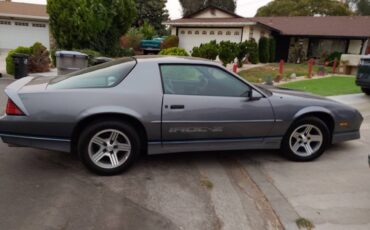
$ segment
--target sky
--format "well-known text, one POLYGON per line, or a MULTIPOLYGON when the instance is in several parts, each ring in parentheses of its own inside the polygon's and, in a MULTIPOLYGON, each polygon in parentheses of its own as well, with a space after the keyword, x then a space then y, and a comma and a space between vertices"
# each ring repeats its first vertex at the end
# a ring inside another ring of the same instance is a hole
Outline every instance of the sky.
MULTIPOLYGON (((265 5, 272 0, 237 0, 237 6, 236 13, 239 15, 246 17, 253 17, 256 13, 258 8, 265 5)), ((182 11, 181 6, 178 0, 167 0, 167 8, 169 12, 171 20, 172 19, 177 19, 182 17, 182 11)), ((41 4, 46 4, 46 0, 13 0, 11 1, 18 2, 34 3, 41 4)))

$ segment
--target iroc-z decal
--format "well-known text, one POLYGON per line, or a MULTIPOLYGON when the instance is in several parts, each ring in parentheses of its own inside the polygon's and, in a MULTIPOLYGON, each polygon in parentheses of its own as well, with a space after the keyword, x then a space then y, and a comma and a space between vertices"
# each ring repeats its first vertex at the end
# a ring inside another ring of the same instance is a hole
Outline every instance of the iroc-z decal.
POLYGON ((214 127, 210 128, 206 127, 175 127, 169 129, 169 133, 220 133, 224 131, 223 128, 224 127, 214 127))

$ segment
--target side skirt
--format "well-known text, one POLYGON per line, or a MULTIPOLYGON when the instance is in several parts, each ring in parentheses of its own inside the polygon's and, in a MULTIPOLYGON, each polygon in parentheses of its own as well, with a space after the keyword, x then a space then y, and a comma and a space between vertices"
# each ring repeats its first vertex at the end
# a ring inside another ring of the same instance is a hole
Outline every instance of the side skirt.
POLYGON ((237 139, 230 139, 208 140, 202 140, 180 141, 152 142, 148 142, 148 154, 160 154, 182 152, 208 151, 229 150, 237 150, 260 149, 279 149, 281 145, 282 137, 268 137, 266 138, 259 138, 237 139))

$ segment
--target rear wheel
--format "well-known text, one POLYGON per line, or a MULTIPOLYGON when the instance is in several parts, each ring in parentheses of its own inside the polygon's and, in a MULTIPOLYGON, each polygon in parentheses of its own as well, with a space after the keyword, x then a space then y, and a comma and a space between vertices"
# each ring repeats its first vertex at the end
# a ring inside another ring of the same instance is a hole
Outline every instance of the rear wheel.
POLYGON ((114 175, 120 173, 132 165, 139 155, 141 151, 141 141, 135 129, 128 125, 117 121, 102 121, 90 126, 83 131, 79 143, 79 151, 82 161, 86 167, 97 174, 106 175, 114 175))
POLYGON ((362 88, 362 90, 366 95, 370 95, 370 88, 362 88))
POLYGON ((331 135, 329 130, 325 123, 321 120, 317 118, 313 117, 308 117, 300 120, 294 123, 288 131, 283 140, 282 145, 282 150, 284 155, 290 159, 297 161, 310 161, 315 159, 322 155, 325 150, 330 142, 331 135))

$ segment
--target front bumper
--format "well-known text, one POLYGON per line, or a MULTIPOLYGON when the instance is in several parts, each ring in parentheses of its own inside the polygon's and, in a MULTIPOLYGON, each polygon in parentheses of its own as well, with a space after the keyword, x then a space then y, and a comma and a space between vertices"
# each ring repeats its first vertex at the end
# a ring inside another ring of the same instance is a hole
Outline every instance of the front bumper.
POLYGON ((332 142, 333 144, 336 143, 347 141, 353 140, 360 139, 360 131, 350 131, 352 132, 335 133, 333 135, 332 142))
POLYGON ((68 139, 53 138, 45 137, 25 136, 25 135, 3 134, 0 133, 0 136, 4 143, 6 143, 10 145, 10 146, 27 147, 37 148, 42 149, 58 151, 65 152, 70 152, 71 150, 71 141, 68 139))
POLYGON ((356 81, 356 85, 357 85, 364 88, 370 88, 370 80, 365 80, 357 79, 356 81))

